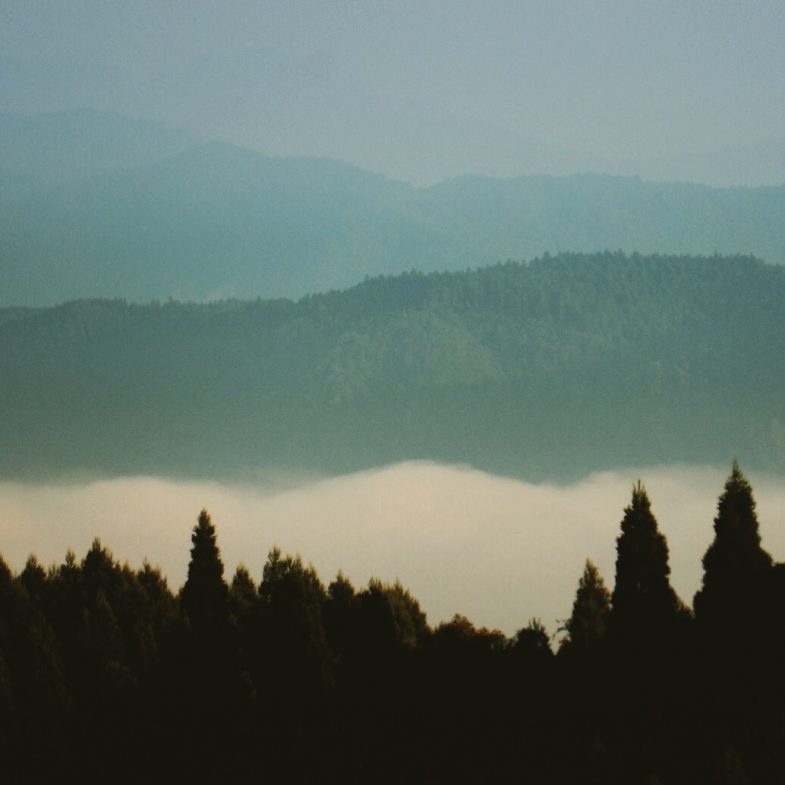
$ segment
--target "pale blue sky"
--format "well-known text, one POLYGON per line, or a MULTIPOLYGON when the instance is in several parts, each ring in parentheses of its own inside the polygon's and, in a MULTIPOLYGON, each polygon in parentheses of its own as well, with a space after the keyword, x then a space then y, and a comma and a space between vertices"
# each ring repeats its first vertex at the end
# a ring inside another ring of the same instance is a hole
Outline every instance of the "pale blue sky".
POLYGON ((274 153, 332 154, 389 173, 423 166, 428 155, 457 170, 525 166, 511 151, 533 138, 582 155, 565 154, 565 166, 574 168, 594 157, 612 160, 686 155, 785 136, 785 2, 715 0, 709 2, 558 0, 543 2, 252 2, 57 0, 2 0, 0 7, 0 110, 30 112, 80 105, 152 117, 208 137, 222 137, 274 153), (496 155, 470 149, 493 146, 496 155))

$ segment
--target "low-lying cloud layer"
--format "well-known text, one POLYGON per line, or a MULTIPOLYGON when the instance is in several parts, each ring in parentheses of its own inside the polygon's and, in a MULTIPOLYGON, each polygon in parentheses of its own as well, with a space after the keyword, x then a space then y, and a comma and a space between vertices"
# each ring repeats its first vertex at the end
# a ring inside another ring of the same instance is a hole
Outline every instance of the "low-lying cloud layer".
MULTIPOLYGON (((293 485, 260 482, 256 485, 232 485, 209 482, 181 482, 145 477, 48 486, 0 483, 0 553, 17 570, 32 551, 44 562, 61 561, 70 546, 80 559, 96 535, 121 559, 140 566, 144 557, 161 566, 175 588, 184 581, 189 555, 190 531, 202 506, 208 508, 217 527, 228 579, 241 561, 258 580, 268 551, 274 544, 313 563, 326 583, 341 569, 359 587, 374 575, 386 580, 400 579, 421 602, 432 624, 460 612, 479 624, 512 632, 537 615, 553 631, 569 613, 577 582, 587 556, 599 566, 609 586, 613 583, 616 536, 633 481, 641 477, 647 486, 658 521, 669 542, 673 585, 688 603, 701 580, 701 557, 713 536, 712 522, 726 472, 714 469, 673 467, 596 474, 570 487, 535 485, 463 468, 423 463, 404 463, 373 471, 293 485)), ((785 482, 780 478, 753 475, 764 546, 778 559, 785 559, 785 482)))

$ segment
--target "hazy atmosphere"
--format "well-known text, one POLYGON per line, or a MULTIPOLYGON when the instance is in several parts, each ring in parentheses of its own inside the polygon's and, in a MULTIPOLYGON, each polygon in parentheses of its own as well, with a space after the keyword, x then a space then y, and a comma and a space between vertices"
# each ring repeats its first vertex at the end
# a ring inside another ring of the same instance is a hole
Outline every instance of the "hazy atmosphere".
POLYGON ((784 0, 435 0, 236 0, 0 0, 0 767, 4 785, 229 785, 262 782, 280 785, 509 785, 782 785, 785 781, 785 42, 784 0))
POLYGON ((781 182, 785 156, 785 104, 782 100, 782 75, 785 70, 785 6, 776 0, 746 3, 729 0, 674 2, 615 1, 379 3, 329 2, 146 2, 25 2, 7 0, 0 11, 0 111, 19 113, 49 112, 82 107, 152 118, 205 140, 222 139, 273 154, 329 156, 404 180, 427 183, 464 173, 500 175, 602 171, 730 184, 734 180, 781 182))
MULTIPOLYGON (((653 509, 670 548, 673 586, 688 604, 700 584, 701 558, 711 540, 717 499, 728 471, 721 469, 674 467, 595 474, 572 486, 538 485, 496 477, 466 468, 420 463, 408 463, 338 478, 298 482, 292 479, 241 485, 134 478, 46 486, 5 483, 0 485, 0 517, 12 524, 4 529, 4 555, 19 569, 31 551, 43 562, 62 561, 69 546, 82 555, 96 536, 120 558, 139 567, 145 557, 160 565, 175 588, 185 579, 190 531, 202 506, 209 510, 216 524, 228 579, 239 562, 245 564, 258 581, 269 549, 276 545, 313 563, 324 581, 330 582, 340 569, 359 587, 375 576, 387 582, 399 578, 421 602, 431 624, 446 620, 460 611, 479 626, 498 627, 510 635, 534 617, 540 617, 552 634, 567 616, 586 557, 592 559, 609 581, 614 574, 615 543, 633 482, 643 477, 652 499, 653 509)), ((785 487, 781 477, 753 475, 764 543, 774 556, 785 556, 785 487)))

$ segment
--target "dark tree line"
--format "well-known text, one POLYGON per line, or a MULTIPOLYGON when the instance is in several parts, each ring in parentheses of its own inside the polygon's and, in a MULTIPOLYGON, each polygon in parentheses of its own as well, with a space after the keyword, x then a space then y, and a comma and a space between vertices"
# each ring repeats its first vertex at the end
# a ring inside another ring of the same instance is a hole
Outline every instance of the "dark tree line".
POLYGON ((7 783, 176 782, 370 783, 525 782, 539 783, 771 785, 785 781, 785 569, 762 548, 751 486, 735 463, 719 501, 712 542, 705 553, 703 582, 691 610, 671 588, 668 547, 643 484, 636 484, 621 523, 613 590, 588 560, 556 650, 542 624, 535 619, 509 639, 500 632, 477 627, 461 616, 431 628, 417 601, 403 586, 374 580, 359 590, 341 573, 327 587, 302 559, 271 550, 258 584, 242 565, 227 582, 212 520, 203 510, 193 531, 187 581, 177 594, 150 563, 137 570, 119 562, 97 539, 81 561, 70 551, 62 564, 45 568, 32 556, 17 576, 0 560, 0 770, 7 783))

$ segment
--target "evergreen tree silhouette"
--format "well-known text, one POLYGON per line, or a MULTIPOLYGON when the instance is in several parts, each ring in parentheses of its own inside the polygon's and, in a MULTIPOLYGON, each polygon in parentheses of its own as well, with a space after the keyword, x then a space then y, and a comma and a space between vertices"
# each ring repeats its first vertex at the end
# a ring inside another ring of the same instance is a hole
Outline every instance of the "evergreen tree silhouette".
POLYGON ((565 623, 563 629, 567 635, 562 645, 579 650, 583 650, 596 645, 605 638, 611 608, 610 594, 597 567, 587 558, 584 571, 580 579, 570 618, 565 623))
POLYGON ((751 632, 761 620, 760 613, 765 606, 765 596, 772 571, 772 558, 761 546, 759 527, 751 485, 739 468, 738 462, 734 461, 732 471, 725 484, 723 492, 719 499, 717 514, 714 520, 715 538, 703 557, 704 572, 702 586, 694 598, 696 620, 703 630, 712 634, 722 634, 723 629, 737 638, 741 626, 751 632))
POLYGON ((224 567, 217 544, 216 530, 207 511, 203 509, 193 530, 191 538, 192 546, 187 578, 182 590, 182 605, 195 631, 217 631, 224 627, 228 618, 227 587, 223 579, 224 567))
POLYGON ((188 633, 181 642, 181 663, 175 676, 179 691, 177 710, 186 728, 182 736, 189 746, 182 751, 183 779, 195 778, 207 782, 231 781, 236 766, 241 766, 246 752, 233 746, 241 737, 239 726, 245 716, 243 706, 248 694, 240 670, 240 657, 234 637, 231 633, 228 587, 223 577, 224 568, 217 542, 216 529, 207 510, 202 509, 191 535, 192 546, 187 578, 181 592, 181 604, 190 624, 188 633))
POLYGON ((45 618, 33 604, 23 584, 16 578, 0 555, 0 749, 3 753, 2 773, 13 784, 16 774, 24 772, 18 782, 55 781, 66 767, 67 752, 62 744, 63 732, 62 723, 66 719, 67 693, 53 633, 45 618))
POLYGON ((620 535, 617 539, 616 577, 612 598, 612 609, 610 615, 610 628, 616 638, 651 638, 663 634, 675 622, 683 607, 669 582, 669 554, 666 539, 658 528, 645 487, 639 480, 633 487, 631 503, 625 508, 620 535))
POLYGON ((285 684, 287 676, 292 679, 287 688, 293 692, 316 693, 324 689, 331 681, 332 654, 329 648, 323 620, 323 609, 327 599, 326 591, 314 568, 303 564, 299 556, 284 556, 278 548, 272 548, 263 570, 263 578, 259 590, 267 639, 263 644, 270 661, 270 667, 278 672, 280 683, 285 684))
POLYGON ((325 588, 313 567, 304 565, 299 556, 284 555, 275 546, 269 553, 263 571, 259 592, 258 637, 256 642, 254 679, 264 694, 265 735, 270 746, 266 762, 273 781, 312 782, 323 780, 322 768, 327 757, 327 748, 321 731, 330 725, 326 711, 333 680, 333 656, 328 644, 323 618, 323 609, 327 599, 325 588))

